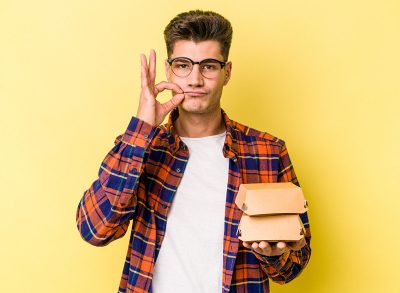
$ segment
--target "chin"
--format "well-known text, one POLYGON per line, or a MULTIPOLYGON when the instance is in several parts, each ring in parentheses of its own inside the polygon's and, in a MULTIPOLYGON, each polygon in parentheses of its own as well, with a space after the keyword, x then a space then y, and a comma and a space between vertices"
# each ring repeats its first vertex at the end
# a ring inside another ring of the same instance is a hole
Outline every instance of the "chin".
POLYGON ((180 107, 183 111, 191 113, 195 113, 199 114, 207 112, 207 108, 206 105, 202 105, 202 104, 195 101, 186 101, 184 100, 180 107))

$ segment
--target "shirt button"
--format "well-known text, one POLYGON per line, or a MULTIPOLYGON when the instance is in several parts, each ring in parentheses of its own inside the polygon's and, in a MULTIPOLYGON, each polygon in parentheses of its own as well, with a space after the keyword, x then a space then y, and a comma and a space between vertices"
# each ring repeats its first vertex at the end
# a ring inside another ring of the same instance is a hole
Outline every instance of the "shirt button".
POLYGON ((165 209, 167 208, 167 205, 166 204, 162 204, 162 208, 165 209))
POLYGON ((148 138, 148 134, 144 134, 144 138, 148 139, 146 138, 148 138))
POLYGON ((176 170, 177 173, 180 173, 182 171, 180 170, 182 169, 178 168, 176 170))

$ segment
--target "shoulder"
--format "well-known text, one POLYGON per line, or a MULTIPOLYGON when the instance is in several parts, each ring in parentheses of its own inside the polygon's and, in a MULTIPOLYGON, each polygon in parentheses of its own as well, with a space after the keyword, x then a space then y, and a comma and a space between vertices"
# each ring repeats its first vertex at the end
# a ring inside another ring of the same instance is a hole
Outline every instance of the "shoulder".
POLYGON ((248 126, 237 121, 231 120, 232 128, 234 131, 238 140, 251 143, 258 142, 258 143, 263 142, 267 144, 282 148, 285 144, 285 141, 282 139, 266 131, 262 131, 248 126))

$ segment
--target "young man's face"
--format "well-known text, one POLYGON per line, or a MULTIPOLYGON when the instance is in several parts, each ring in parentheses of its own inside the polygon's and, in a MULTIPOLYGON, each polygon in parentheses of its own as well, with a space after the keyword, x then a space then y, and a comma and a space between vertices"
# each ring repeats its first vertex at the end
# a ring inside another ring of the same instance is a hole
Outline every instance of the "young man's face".
MULTIPOLYGON (((194 65, 191 73, 185 77, 177 77, 172 71, 170 65, 166 61, 166 74, 168 81, 178 84, 185 93, 185 97, 179 108, 191 113, 196 113, 200 114, 212 112, 220 108, 220 100, 223 88, 229 81, 231 73, 231 62, 227 63, 223 69, 218 70, 218 73, 212 78, 207 78, 202 75, 198 64, 194 65)), ((174 50, 170 57, 172 59, 178 57, 186 57, 196 62, 211 58, 221 61, 225 61, 221 54, 219 42, 214 40, 203 41, 196 43, 192 41, 184 40, 180 40, 174 43, 174 50)))

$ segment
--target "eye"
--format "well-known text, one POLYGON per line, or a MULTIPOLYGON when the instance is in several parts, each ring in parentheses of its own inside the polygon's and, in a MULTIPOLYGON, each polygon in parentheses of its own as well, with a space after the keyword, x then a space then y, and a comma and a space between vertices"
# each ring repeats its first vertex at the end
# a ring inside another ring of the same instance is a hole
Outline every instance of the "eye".
POLYGON ((207 70, 216 70, 216 65, 214 64, 207 64, 203 66, 205 67, 204 68, 207 70))
POLYGON ((218 70, 220 65, 217 62, 210 60, 207 61, 201 64, 201 66, 202 70, 207 71, 214 71, 218 70))
POLYGON ((174 60, 173 65, 174 68, 177 69, 186 69, 190 68, 191 64, 191 63, 186 60, 182 60, 176 59, 178 60, 174 60))
POLYGON ((182 68, 186 68, 190 66, 189 65, 185 63, 180 63, 176 64, 176 67, 182 68))

